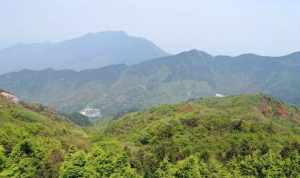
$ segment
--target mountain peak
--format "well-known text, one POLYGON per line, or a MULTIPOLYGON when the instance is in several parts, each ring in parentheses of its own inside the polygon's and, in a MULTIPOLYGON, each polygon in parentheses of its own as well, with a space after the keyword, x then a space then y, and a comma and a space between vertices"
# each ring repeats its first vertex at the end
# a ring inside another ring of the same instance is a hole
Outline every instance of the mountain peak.
POLYGON ((195 49, 191 49, 193 50, 186 51, 178 54, 181 55, 188 56, 192 56, 204 58, 212 58, 212 56, 204 51, 199 50, 195 49))
POLYGON ((84 37, 89 38, 94 38, 96 36, 119 36, 128 37, 129 35, 124 31, 101 31, 103 32, 88 33, 82 36, 84 39, 84 37))
POLYGON ((0 74, 21 70, 25 68, 35 70, 39 70, 47 68, 81 70, 102 67, 115 64, 135 64, 150 59, 167 56, 167 53, 152 42, 144 38, 129 35, 123 31, 105 31, 103 32, 91 33, 81 36, 63 41, 50 43, 26 44, 16 46, 8 49, 4 49, 0 51, 0 60, 2 65, 0 67, 0 74))
POLYGON ((246 54, 242 54, 236 57, 246 58, 257 57, 261 57, 259 55, 252 53, 244 53, 246 54))

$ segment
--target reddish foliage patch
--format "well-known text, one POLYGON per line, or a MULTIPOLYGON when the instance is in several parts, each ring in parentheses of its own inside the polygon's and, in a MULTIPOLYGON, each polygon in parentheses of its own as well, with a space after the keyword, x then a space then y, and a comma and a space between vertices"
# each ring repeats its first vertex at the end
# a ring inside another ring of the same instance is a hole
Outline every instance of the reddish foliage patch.
POLYGON ((185 104, 185 105, 177 107, 176 111, 177 109, 177 112, 184 112, 182 113, 187 112, 192 112, 193 111, 193 107, 189 104, 185 104))
POLYGON ((276 108, 276 114, 281 117, 288 117, 289 116, 289 112, 288 111, 282 104, 278 104, 276 108))

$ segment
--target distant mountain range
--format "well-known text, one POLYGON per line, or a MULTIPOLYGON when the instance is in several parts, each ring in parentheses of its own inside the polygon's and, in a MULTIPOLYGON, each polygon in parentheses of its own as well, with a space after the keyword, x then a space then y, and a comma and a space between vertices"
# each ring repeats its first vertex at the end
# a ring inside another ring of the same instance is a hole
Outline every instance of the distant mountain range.
POLYGON ((246 54, 234 57, 226 56, 213 56, 201 51, 196 50, 192 50, 175 55, 150 60, 134 65, 114 65, 102 68, 96 69, 85 70, 78 72, 71 70, 55 70, 51 69, 36 71, 28 70, 0 75, 0 86, 17 94, 21 99, 38 102, 49 105, 67 113, 78 112, 88 107, 99 109, 102 116, 107 116, 121 114, 124 112, 138 110, 162 103, 173 103, 200 97, 213 96, 217 93, 223 95, 234 95, 244 93, 254 93, 261 92, 269 94, 294 104, 300 105, 300 53, 294 53, 286 56, 278 57, 272 57, 260 56, 252 54, 246 54))
POLYGON ((60 42, 28 44, 21 44, 0 50, 0 62, 1 60, 0 74, 17 71, 23 69, 27 69, 38 70, 48 68, 81 70, 85 69, 101 67, 114 64, 132 64, 139 63, 148 59, 160 57, 168 55, 168 54, 151 42, 145 39, 127 35, 125 32, 119 31, 108 31, 106 32, 92 33, 76 38, 60 42))

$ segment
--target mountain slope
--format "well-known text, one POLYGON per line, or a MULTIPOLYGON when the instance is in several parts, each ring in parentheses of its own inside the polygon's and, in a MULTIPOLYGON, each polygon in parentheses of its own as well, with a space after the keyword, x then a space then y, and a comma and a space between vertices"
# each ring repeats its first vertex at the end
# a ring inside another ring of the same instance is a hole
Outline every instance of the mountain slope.
POLYGON ((115 64, 133 64, 141 62, 148 59, 165 56, 168 54, 151 42, 145 39, 127 35, 125 32, 110 31, 108 32, 103 32, 90 34, 69 40, 55 43, 21 44, 6 49, 0 50, 0 60, 2 64, 0 68, 0 73, 12 72, 24 69, 32 69, 37 70, 46 68, 63 69, 72 69, 79 70, 100 67, 115 64))
POLYGON ((101 128, 96 125, 93 127, 82 129, 74 125, 47 108, 21 102, 17 103, 0 96, 0 177, 24 177, 28 178, 57 177, 88 177, 153 178, 160 178, 241 177, 298 177, 300 173, 299 163, 300 159, 300 110, 268 96, 258 94, 256 95, 245 95, 220 98, 209 98, 190 101, 174 105, 163 105, 140 112, 130 113, 110 122, 105 126, 100 122, 101 128))
POLYGON ((25 103, 20 101, 16 102, 6 95, 6 91, 0 90, 0 178, 12 177, 17 178, 56 178, 61 177, 65 178, 74 177, 129 177, 136 178, 140 177, 130 165, 128 161, 117 142, 111 141, 107 143, 103 142, 99 145, 91 140, 91 133, 94 133, 93 129, 81 128, 73 124, 66 118, 59 115, 54 111, 38 104, 33 104, 25 103))
POLYGON ((85 70, 80 72, 47 70, 37 71, 32 71, 26 70, 19 72, 6 74, 0 76, 0 86, 16 93, 23 99, 31 101, 36 101, 56 108, 65 112, 77 112, 87 107, 99 108, 102 116, 108 116, 121 114, 125 112, 138 110, 162 103, 174 103, 200 97, 213 96, 217 93, 225 95, 235 95, 245 93, 252 93, 261 92, 266 93, 294 104, 300 104, 300 66, 296 64, 300 61, 296 54, 279 57, 267 57, 248 54, 234 57, 224 56, 212 56, 204 52, 194 50, 167 57, 150 60, 139 64, 128 66, 122 65, 118 65, 92 70, 85 70))
POLYGON ((300 172, 298 163, 300 150, 300 129, 299 125, 300 121, 300 110, 294 107, 291 107, 279 101, 267 96, 261 95, 243 95, 239 96, 220 98, 212 98, 196 100, 175 105, 164 105, 141 112, 131 113, 126 115, 112 123, 106 130, 106 137, 116 138, 124 143, 125 149, 131 157, 131 161, 133 165, 144 172, 149 177, 296 177, 300 172))
POLYGON ((58 173, 58 169, 63 160, 65 152, 73 146, 83 149, 87 148, 89 144, 86 133, 80 128, 76 126, 69 121, 47 108, 40 105, 27 104, 22 102, 18 103, 14 102, 5 96, 0 95, 0 177, 55 177, 58 173))

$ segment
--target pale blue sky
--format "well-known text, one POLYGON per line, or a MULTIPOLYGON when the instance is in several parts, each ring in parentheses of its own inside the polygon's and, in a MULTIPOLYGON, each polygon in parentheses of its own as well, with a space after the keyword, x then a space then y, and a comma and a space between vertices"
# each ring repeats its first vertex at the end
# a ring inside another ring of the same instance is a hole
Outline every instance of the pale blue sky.
POLYGON ((173 53, 195 48, 214 54, 225 54, 234 55, 249 52, 265 55, 280 55, 300 50, 300 0, 294 0, 0 0, 0 47, 19 42, 36 42, 68 39, 85 33, 109 30, 122 30, 131 34, 145 37, 153 41, 166 50, 173 53))

